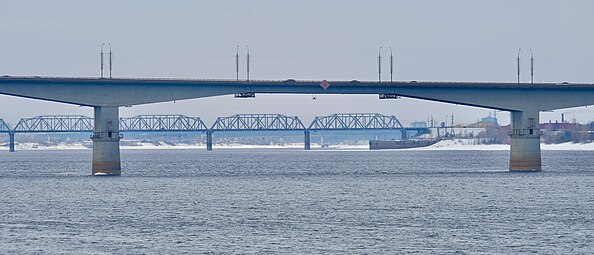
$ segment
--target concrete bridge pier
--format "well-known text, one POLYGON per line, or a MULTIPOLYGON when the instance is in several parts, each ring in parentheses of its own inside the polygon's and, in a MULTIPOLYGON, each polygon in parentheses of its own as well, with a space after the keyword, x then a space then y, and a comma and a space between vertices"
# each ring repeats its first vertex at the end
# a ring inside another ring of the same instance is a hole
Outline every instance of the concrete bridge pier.
POLYGON ((116 176, 121 174, 120 155, 119 141, 122 138, 119 132, 119 111, 118 107, 94 107, 94 132, 91 137, 93 142, 93 153, 92 174, 96 176, 116 176))
POLYGON ((206 146, 207 144, 207 151, 212 151, 213 143, 212 133, 214 133, 210 130, 209 129, 206 133, 207 137, 206 146))
POLYGON ((10 133, 9 131, 9 152, 15 152, 15 132, 11 131, 10 133))
POLYGON ((533 110, 531 111, 511 111, 511 124, 512 129, 509 133, 511 139, 510 148, 510 160, 509 169, 514 172, 537 171, 542 171, 541 162, 540 137, 541 136, 539 122, 539 110, 533 110))
POLYGON ((304 133, 304 150, 311 150, 311 143, 310 130, 305 130, 304 133))

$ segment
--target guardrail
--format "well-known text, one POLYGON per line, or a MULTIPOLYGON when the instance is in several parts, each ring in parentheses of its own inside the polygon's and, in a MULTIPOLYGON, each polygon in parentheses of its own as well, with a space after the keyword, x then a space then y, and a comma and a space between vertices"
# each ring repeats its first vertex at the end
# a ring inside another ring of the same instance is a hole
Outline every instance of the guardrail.
MULTIPOLYGON (((292 83, 319 83, 323 80, 314 80, 302 79, 298 80, 292 79, 277 80, 269 79, 254 80, 250 79, 251 81, 231 79, 208 79, 165 77, 124 77, 113 78, 87 77, 55 76, 22 76, 0 75, 0 79, 50 79, 57 80, 61 79, 66 80, 84 80, 107 81, 185 81, 202 82, 241 83, 245 84, 254 83, 287 83, 288 80, 292 83)), ((560 82, 538 83, 531 84, 531 83, 502 82, 476 81, 417 81, 413 80, 405 81, 381 81, 383 82, 373 81, 345 80, 328 80, 329 83, 374 84, 388 85, 392 84, 423 85, 440 85, 444 84, 463 85, 486 85, 509 86, 516 87, 519 85, 529 85, 533 87, 548 85, 582 86, 594 86, 592 83, 566 83, 560 82)))

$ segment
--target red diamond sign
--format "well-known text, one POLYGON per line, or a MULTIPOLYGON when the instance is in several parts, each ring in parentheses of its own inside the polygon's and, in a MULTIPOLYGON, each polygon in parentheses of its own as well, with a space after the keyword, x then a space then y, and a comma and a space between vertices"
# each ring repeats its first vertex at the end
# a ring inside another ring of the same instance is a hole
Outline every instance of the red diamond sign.
POLYGON ((323 80, 320 85, 325 91, 330 85, 326 80, 323 80))

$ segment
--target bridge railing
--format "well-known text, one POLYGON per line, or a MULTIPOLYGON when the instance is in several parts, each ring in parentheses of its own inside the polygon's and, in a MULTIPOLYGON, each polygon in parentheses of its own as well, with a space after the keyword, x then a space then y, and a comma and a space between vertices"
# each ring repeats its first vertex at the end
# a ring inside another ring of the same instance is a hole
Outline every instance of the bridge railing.
MULTIPOLYGON (((110 79, 90 76, 84 77, 62 76, 64 77, 52 76, 15 76, 1 77, 0 75, 0 79, 40 79, 38 80, 48 79, 57 80, 55 79, 74 80, 99 80, 108 82, 111 81, 175 81, 208 82, 222 82, 237 83, 238 81, 233 79, 202 79, 187 77, 144 77, 140 78, 136 77, 117 77, 110 79)), ((363 84, 376 85, 380 84, 384 86, 388 86, 391 84, 397 84, 401 85, 405 83, 412 86, 419 85, 437 85, 437 86, 445 84, 462 85, 495 85, 518 86, 518 84, 514 82, 500 82, 478 81, 432 81, 428 80, 424 81, 396 81, 392 82, 386 81, 382 82, 358 80, 327 80, 331 83, 342 83, 363 84)), ((240 80, 239 83, 284 83, 288 81, 299 83, 318 83, 322 81, 316 80, 297 79, 299 80, 287 79, 274 80, 268 79, 264 79, 260 80, 251 80, 248 82, 244 80, 240 80)), ((572 83, 567 85, 593 85, 588 83, 572 83)), ((559 83, 536 83, 539 84, 556 85, 559 83)), ((527 85, 525 84, 534 85, 527 83, 523 83, 520 85, 527 85)))
POLYGON ((297 116, 287 116, 279 114, 238 114, 228 117, 219 117, 211 127, 211 131, 278 131, 283 130, 292 131, 305 130, 305 127, 301 121, 297 116))

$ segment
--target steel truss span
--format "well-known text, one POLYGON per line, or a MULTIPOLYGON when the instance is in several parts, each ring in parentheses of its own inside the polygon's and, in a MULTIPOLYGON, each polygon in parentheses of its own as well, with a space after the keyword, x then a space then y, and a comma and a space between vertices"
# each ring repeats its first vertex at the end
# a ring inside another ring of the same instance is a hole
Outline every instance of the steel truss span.
POLYGON ((12 131, 12 128, 2 119, 0 119, 0 133, 8 133, 12 131))
MULTIPOLYGON (((239 114, 227 117, 219 117, 209 130, 206 124, 198 117, 191 117, 183 115, 142 115, 120 118, 119 125, 119 132, 172 132, 193 131, 197 132, 216 131, 301 131, 310 130, 314 131, 321 130, 372 130, 376 129, 417 130, 413 128, 405 128, 395 116, 389 116, 373 113, 350 113, 348 114, 335 114, 327 116, 316 116, 310 126, 306 127, 297 116, 289 116, 278 114, 239 114)), ((44 115, 30 118, 24 118, 20 120, 14 129, 0 118, 0 132, 9 133, 43 133, 66 132, 94 132, 94 118, 80 115, 44 115)))
POLYGON ((198 131, 203 132, 208 129, 204 122, 199 117, 190 117, 183 115, 139 115, 134 117, 124 118, 120 118, 120 132, 132 132, 155 131, 169 131, 173 132, 180 131, 198 131))
POLYGON ((327 116, 316 116, 308 129, 311 130, 359 130, 382 129, 394 129, 403 130, 405 129, 398 119, 394 116, 388 116, 375 113, 347 113, 345 114, 334 114, 327 116))
POLYGON ((219 117, 215 122, 211 128, 211 131, 278 131, 282 130, 291 131, 301 131, 305 130, 305 127, 299 118, 295 116, 287 116, 279 114, 238 114, 228 117, 219 117))
MULTIPOLYGON (((33 133, 73 132, 93 132, 94 128, 94 119, 86 116, 74 115, 48 115, 44 116, 39 116, 31 118, 24 118, 20 120, 13 130, 9 125, 0 119, 0 132, 33 133)), ((119 132, 166 131, 172 132, 179 131, 198 131, 203 132, 209 129, 199 117, 190 117, 182 115, 140 115, 127 118, 120 118, 119 128, 119 132)))
POLYGON ((23 133, 36 132, 93 132, 93 118, 79 115, 48 115, 44 116, 39 116, 31 118, 22 118, 15 127, 13 132, 23 133))

